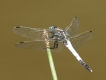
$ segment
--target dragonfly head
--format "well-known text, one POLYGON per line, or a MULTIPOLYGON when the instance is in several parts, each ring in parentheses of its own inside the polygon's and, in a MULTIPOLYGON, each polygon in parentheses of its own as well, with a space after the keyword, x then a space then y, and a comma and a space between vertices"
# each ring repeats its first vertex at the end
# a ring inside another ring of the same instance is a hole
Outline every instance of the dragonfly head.
POLYGON ((57 29, 57 26, 50 26, 49 28, 50 32, 54 32, 55 30, 56 27, 57 29))

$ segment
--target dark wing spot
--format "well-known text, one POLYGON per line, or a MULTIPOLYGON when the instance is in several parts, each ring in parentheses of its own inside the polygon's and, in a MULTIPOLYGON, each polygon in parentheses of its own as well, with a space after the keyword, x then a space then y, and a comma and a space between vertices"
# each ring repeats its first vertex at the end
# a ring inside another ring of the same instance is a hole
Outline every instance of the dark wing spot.
POLYGON ((20 28, 20 26, 16 26, 16 28, 20 28))
POLYGON ((91 30, 90 32, 92 32, 91 30))
POLYGON ((18 42, 21 43, 25 43, 23 42, 18 42))
POLYGON ((77 18, 76 16, 75 18, 77 18))

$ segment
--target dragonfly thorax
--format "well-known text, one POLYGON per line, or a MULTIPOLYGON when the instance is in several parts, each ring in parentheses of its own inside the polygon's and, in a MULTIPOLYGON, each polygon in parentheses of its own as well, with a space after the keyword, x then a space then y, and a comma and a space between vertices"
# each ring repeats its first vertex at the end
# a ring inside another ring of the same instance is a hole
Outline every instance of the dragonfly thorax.
POLYGON ((49 29, 51 33, 51 34, 52 37, 50 38, 61 41, 63 42, 67 37, 66 32, 60 28, 56 26, 50 26, 49 29))
POLYGON ((50 26, 49 29, 50 32, 53 33, 57 33, 59 31, 63 31, 63 30, 56 26, 50 26))

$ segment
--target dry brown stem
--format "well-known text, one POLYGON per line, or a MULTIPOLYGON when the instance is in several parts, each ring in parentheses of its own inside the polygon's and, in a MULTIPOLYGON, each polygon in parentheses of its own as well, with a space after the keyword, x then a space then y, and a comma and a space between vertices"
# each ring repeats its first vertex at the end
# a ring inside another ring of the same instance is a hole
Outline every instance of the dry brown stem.
POLYGON ((44 28, 44 31, 42 37, 45 41, 47 47, 49 47, 49 45, 48 34, 46 30, 44 28))

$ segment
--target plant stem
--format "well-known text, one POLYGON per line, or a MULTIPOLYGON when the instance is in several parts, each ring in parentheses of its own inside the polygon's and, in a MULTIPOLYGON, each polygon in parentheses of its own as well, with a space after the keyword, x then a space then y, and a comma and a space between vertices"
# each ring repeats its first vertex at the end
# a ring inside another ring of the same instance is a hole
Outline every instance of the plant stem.
POLYGON ((58 80, 57 77, 54 65, 52 56, 49 43, 48 36, 48 34, 46 30, 44 29, 43 35, 42 38, 44 38, 46 45, 47 49, 47 53, 49 61, 51 71, 53 79, 54 80, 58 80))
POLYGON ((50 66, 53 79, 54 80, 58 80, 57 77, 54 64, 51 52, 50 48, 47 48, 47 52, 49 61, 50 66))

